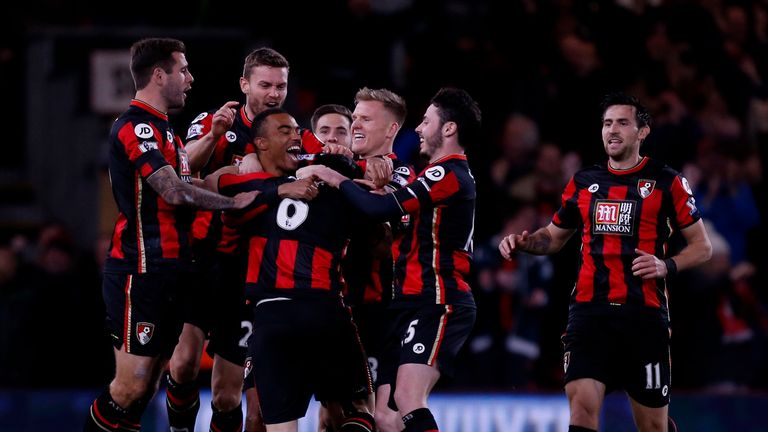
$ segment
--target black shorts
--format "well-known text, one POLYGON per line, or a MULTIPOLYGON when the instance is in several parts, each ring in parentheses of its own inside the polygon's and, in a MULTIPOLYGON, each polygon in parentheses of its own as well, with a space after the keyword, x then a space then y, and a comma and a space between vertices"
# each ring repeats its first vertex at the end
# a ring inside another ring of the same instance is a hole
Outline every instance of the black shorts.
POLYGON ((246 266, 244 258, 227 254, 217 254, 215 266, 211 269, 212 277, 208 279, 210 295, 210 305, 207 311, 209 318, 209 341, 206 352, 212 357, 218 355, 231 362, 242 366, 246 357, 247 347, 247 341, 251 333, 251 307, 246 305, 244 295, 244 289, 246 266))
POLYGON ((571 313, 566 332, 563 336, 565 383, 582 378, 591 378, 606 384, 606 393, 616 390, 625 390, 630 397, 642 405, 649 407, 663 407, 669 403, 671 382, 670 365, 669 330, 666 322, 658 316, 658 312, 644 313, 631 312, 622 306, 616 306, 617 309, 603 313, 571 313))
POLYGON ((157 272, 140 274, 118 273, 104 273, 102 291, 106 308, 106 325, 112 339, 114 347, 135 355, 151 357, 170 357, 177 343, 183 324, 182 308, 178 294, 189 284, 189 273, 175 272, 157 272))
POLYGON ((379 367, 382 352, 387 329, 387 325, 390 314, 386 305, 379 303, 372 303, 356 306, 352 306, 352 314, 366 355, 368 359, 368 363, 374 385, 376 386, 379 367))
POLYGON ((259 394, 263 418, 266 424, 282 423, 304 417, 313 393, 318 401, 334 400, 343 401, 365 399, 372 391, 372 383, 363 350, 348 308, 343 306, 341 300, 267 300, 257 304, 254 309, 253 333, 249 345, 249 354, 256 386, 259 394))
POLYGON ((457 354, 469 335, 475 323, 476 309, 471 307, 435 304, 411 309, 390 309, 392 316, 392 330, 387 337, 385 350, 379 370, 378 385, 395 383, 398 367, 403 364, 415 363, 429 365, 436 364, 442 376, 452 377, 454 373, 454 365, 457 354))

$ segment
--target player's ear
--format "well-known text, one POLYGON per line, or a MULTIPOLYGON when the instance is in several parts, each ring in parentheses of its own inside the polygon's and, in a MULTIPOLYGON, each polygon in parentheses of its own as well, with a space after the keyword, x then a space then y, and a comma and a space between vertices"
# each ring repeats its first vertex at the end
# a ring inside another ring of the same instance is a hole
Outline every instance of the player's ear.
POLYGON ((249 91, 250 86, 249 82, 246 78, 242 77, 241 76, 239 80, 240 88, 242 93, 247 94, 249 91))
POLYGON ((642 127, 641 127, 638 133, 638 138, 642 141, 649 135, 650 131, 650 127, 647 125, 642 127))
POLYGON ((268 149, 268 143, 266 139, 262 137, 255 137, 253 141, 254 144, 258 151, 264 151, 268 149))
POLYGON ((452 121, 447 121, 449 122, 444 123, 442 127, 442 131, 444 137, 445 135, 446 137, 454 135, 457 131, 457 127, 456 123, 452 121))

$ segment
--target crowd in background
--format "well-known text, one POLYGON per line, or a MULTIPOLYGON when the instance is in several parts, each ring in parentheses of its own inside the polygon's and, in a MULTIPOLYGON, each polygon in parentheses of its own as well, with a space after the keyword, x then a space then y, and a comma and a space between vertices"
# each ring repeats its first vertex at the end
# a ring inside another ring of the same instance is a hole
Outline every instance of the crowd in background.
MULTIPOLYGON (((303 13, 286 13, 284 4, 259 5, 252 15, 233 13, 235 5, 201 2, 169 10, 170 23, 157 10, 138 23, 100 9, 56 11, 64 6, 50 0, 48 25, 150 25, 229 26, 251 29, 255 40, 266 38, 291 61, 290 111, 305 121, 318 104, 350 102, 358 87, 388 87, 404 96, 415 116, 438 86, 455 84, 475 95, 484 112, 485 142, 469 144, 469 158, 478 186, 473 289, 478 306, 478 322, 461 356, 460 374, 444 390, 559 390, 562 385, 562 335, 578 260, 578 235, 561 253, 550 257, 521 255, 504 262, 496 249, 502 235, 542 227, 559 205, 561 191, 574 171, 605 158, 600 139, 599 100, 610 90, 624 90, 638 97, 652 111, 653 125, 640 153, 662 160, 688 177, 713 244, 713 259, 705 267, 680 273, 670 281, 673 363, 673 384, 677 389, 731 391, 768 388, 768 297, 761 240, 765 235, 764 165, 768 132, 768 1, 751 1, 448 1, 444 2, 353 0, 305 4, 303 13)), ((104 335, 99 273, 106 246, 102 240, 89 251, 76 244, 77 228, 54 223, 2 236, 0 248, 0 386, 29 387, 96 386, 110 377, 111 349, 104 335)), ((418 165, 413 127, 420 119, 410 117, 395 146, 398 156, 418 165)), ((0 50, 5 75, 23 69, 23 57, 10 46, 0 50)), ((179 132, 199 110, 190 107, 173 121, 179 132)), ((205 56, 190 45, 190 68, 195 73, 195 57, 205 56)), ((196 82, 194 91, 222 83, 196 82)))

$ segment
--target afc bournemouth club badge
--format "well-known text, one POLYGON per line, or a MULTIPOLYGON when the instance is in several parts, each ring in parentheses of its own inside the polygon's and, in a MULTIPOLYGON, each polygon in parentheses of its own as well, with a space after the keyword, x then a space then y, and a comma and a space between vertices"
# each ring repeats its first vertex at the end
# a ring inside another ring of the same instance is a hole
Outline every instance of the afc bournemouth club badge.
POLYGON ((644 199, 651 195, 655 187, 655 180, 640 179, 637 184, 637 189, 640 196, 644 199))
POLYGON ((143 345, 148 344, 151 339, 153 335, 155 326, 151 323, 143 322, 139 322, 137 325, 137 335, 139 342, 143 345))

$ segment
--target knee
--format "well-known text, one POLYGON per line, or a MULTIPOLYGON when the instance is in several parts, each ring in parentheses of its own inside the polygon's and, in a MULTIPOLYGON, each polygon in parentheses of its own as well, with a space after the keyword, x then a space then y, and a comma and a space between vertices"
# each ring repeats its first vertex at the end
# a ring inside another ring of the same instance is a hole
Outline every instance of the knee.
POLYGON ((236 391, 231 391, 231 389, 227 389, 227 391, 217 391, 214 388, 212 394, 213 392, 212 401, 214 406, 220 411, 226 412, 232 410, 236 408, 240 405, 241 401, 241 394, 236 391))
POLYGON ((200 365, 200 359, 192 355, 188 355, 183 352, 175 352, 172 358, 171 357, 169 368, 171 375, 176 382, 181 383, 189 382, 197 378, 200 365))
POLYGON ((110 391, 112 398, 122 406, 127 407, 131 405, 142 397, 150 392, 150 384, 141 380, 133 380, 125 382, 114 380, 110 386, 110 391))

